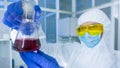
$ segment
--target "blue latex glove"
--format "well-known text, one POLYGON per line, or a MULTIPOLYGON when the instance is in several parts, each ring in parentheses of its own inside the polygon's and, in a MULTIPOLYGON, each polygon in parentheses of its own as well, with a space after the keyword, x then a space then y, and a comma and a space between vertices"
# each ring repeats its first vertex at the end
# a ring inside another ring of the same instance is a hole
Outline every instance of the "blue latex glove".
POLYGON ((20 52, 20 55, 25 63, 27 64, 28 68, 60 68, 56 60, 52 57, 47 55, 41 51, 36 52, 38 53, 30 52, 20 52))
MULTIPOLYGON (((22 0, 15 2, 9 5, 8 4, 7 10, 4 15, 3 22, 4 24, 13 29, 19 30, 17 29, 19 29, 22 22, 22 16, 23 12, 22 5, 22 0)), ((35 5, 34 9, 35 11, 35 17, 34 18, 36 19, 34 19, 37 25, 40 23, 38 23, 40 16, 41 10, 39 6, 35 5)), ((33 29, 31 27, 27 26, 25 27, 27 28, 29 28, 21 31, 26 34, 30 34, 29 29, 30 29, 33 29)))

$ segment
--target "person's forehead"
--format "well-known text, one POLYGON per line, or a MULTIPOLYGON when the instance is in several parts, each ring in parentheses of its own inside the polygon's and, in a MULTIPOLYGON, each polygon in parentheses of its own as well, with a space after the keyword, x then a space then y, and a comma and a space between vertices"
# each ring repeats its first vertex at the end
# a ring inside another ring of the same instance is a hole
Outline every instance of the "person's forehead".
POLYGON ((82 24, 80 25, 89 25, 94 24, 98 24, 98 22, 94 22, 88 21, 90 22, 85 22, 82 24))

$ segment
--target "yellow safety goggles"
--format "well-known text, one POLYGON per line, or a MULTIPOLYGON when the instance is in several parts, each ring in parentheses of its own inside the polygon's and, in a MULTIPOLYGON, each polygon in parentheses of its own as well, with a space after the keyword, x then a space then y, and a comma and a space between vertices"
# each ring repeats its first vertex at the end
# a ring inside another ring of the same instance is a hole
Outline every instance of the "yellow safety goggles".
POLYGON ((103 33, 104 29, 103 30, 103 25, 99 23, 93 23, 95 24, 84 25, 80 25, 76 30, 76 31, 79 37, 80 36, 84 36, 87 31, 90 35, 95 36, 100 34, 103 33))

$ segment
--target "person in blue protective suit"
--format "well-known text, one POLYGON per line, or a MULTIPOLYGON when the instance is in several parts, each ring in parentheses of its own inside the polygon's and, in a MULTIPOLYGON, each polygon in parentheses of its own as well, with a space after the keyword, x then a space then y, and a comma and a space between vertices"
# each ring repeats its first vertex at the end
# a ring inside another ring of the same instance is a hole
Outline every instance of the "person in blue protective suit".
MULTIPOLYGON (((38 49, 37 53, 33 52, 21 52, 19 53, 24 62, 27 64, 28 68, 60 68, 59 65, 56 60, 52 57, 46 54, 39 50, 38 49)), ((21 0, 16 2, 15 2, 11 4, 8 6, 6 11, 4 15, 3 22, 4 24, 13 29, 18 30, 19 30, 20 25, 22 22, 22 15, 23 13, 22 4, 21 0)), ((38 23, 40 16, 41 10, 39 6, 37 5, 34 6, 35 14, 35 18, 36 24, 40 24, 38 23)), ((21 31, 25 34, 30 34, 29 30, 23 30, 21 31)), ((30 26, 26 27, 29 28, 29 27, 30 26)))

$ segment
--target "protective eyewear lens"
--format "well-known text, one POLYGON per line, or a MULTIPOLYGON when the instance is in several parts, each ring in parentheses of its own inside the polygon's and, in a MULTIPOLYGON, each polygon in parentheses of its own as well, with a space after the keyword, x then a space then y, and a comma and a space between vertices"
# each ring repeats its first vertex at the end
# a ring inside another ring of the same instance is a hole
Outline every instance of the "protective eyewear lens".
POLYGON ((95 36, 100 34, 103 33, 104 29, 103 30, 103 25, 99 23, 97 23, 95 24, 84 25, 80 25, 76 30, 77 34, 80 36, 84 36, 87 31, 90 35, 95 36))

